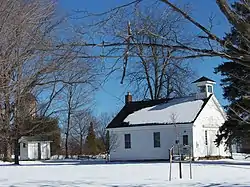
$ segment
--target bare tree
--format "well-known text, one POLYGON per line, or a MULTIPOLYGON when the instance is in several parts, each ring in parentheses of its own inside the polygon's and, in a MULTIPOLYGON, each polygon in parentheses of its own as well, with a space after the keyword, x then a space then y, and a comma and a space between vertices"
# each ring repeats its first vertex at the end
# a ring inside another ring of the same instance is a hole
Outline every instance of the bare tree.
POLYGON ((115 132, 107 130, 106 133, 104 144, 105 146, 105 151, 107 155, 107 161, 110 161, 110 155, 111 151, 114 151, 119 145, 119 141, 118 136, 115 132))
POLYGON ((188 93, 190 86, 190 80, 194 74, 188 63, 181 59, 178 59, 184 54, 175 49, 167 49, 163 47, 153 45, 156 43, 166 43, 172 46, 176 38, 181 38, 187 42, 187 38, 182 31, 184 23, 182 18, 174 12, 168 9, 162 10, 160 8, 157 14, 154 10, 159 6, 152 6, 154 7, 145 8, 145 10, 137 10, 135 18, 130 21, 128 26, 131 36, 131 41, 137 44, 129 49, 129 55, 138 57, 133 64, 128 66, 126 74, 126 78, 133 85, 131 86, 137 85, 137 93, 143 90, 141 94, 152 99, 167 98, 174 95, 181 96, 185 95, 188 93), (150 45, 145 47, 142 43, 147 43, 150 45), (157 37, 157 35, 161 35, 165 39, 157 37))
MULTIPOLYGON (((110 65, 105 65, 108 75, 123 68, 122 83, 125 78, 128 85, 142 98, 156 99, 173 95, 184 95, 188 93, 190 80, 194 74, 190 67, 188 62, 183 58, 185 51, 165 46, 173 46, 176 42, 176 38, 180 39, 186 43, 193 43, 187 33, 183 32, 184 18, 170 9, 162 8, 159 3, 150 3, 149 5, 140 7, 138 3, 143 1, 135 1, 126 4, 99 15, 91 14, 85 16, 98 16, 103 17, 102 21, 98 21, 90 27, 96 37, 92 37, 92 41, 96 41, 98 43, 79 43, 81 42, 72 43, 73 46, 89 46, 102 48, 99 54, 91 56, 82 56, 85 58, 93 57, 102 59, 104 62, 106 58, 114 59, 114 63, 110 65), (105 41, 106 36, 110 37, 111 41, 105 41), (135 3, 135 7, 131 8, 125 9, 135 3), (158 12, 154 12, 157 8, 158 12), (95 39, 100 37, 102 39, 95 39)), ((81 28, 77 31, 81 33, 81 28)))
MULTIPOLYGON (((38 90, 48 89, 48 85, 53 89, 51 93, 57 93, 61 84, 72 83, 71 80, 65 79, 64 74, 69 71, 85 73, 85 67, 80 66, 76 66, 79 58, 79 53, 83 53, 83 47, 75 47, 68 45, 61 45, 70 41, 65 38, 60 38, 60 29, 64 19, 56 18, 56 2, 47 0, 39 1, 25 1, 13 0, 13 1, 3 0, 0 6, 0 36, 1 40, 0 67, 0 86, 1 108, 1 136, 6 144, 5 155, 9 156, 9 146, 14 141, 15 163, 19 164, 18 155, 18 141, 21 136, 27 135, 43 123, 40 123, 27 131, 23 131, 24 122, 27 115, 32 115, 23 112, 23 100, 27 94, 36 92, 38 90)), ((79 79, 74 79, 74 83, 83 82, 79 79)), ((31 110, 30 113, 36 113, 36 110, 31 110)), ((48 106, 52 102, 47 102, 48 106)), ((55 98, 51 95, 50 99, 55 98)), ((48 112, 48 107, 46 109, 48 112)))
POLYGON ((85 110, 81 110, 74 113, 73 115, 71 136, 78 142, 79 146, 79 150, 78 154, 81 155, 83 154, 83 151, 85 139, 87 134, 90 123, 94 121, 94 118, 91 111, 87 109, 83 109, 85 110))
MULTIPOLYGON (((150 46, 159 47, 170 50, 177 50, 186 54, 180 57, 182 59, 189 59, 207 57, 221 57, 232 61, 242 66, 247 69, 249 68, 249 63, 250 55, 248 50, 241 46, 235 45, 230 39, 226 39, 215 34, 212 30, 212 22, 209 27, 205 27, 196 20, 184 9, 177 4, 175 4, 168 0, 158 0, 154 2, 161 2, 169 7, 184 18, 196 28, 200 35, 196 36, 193 36, 197 43, 191 43, 183 41, 180 38, 176 37, 173 43, 169 43, 169 38, 164 36, 164 34, 160 34, 154 31, 149 33, 159 39, 163 39, 162 42, 154 41, 156 42, 151 43, 147 41, 139 43, 140 45, 144 47, 150 46)), ((235 28, 235 32, 240 36, 244 42, 244 46, 249 47, 249 36, 250 28, 248 19, 234 11, 227 0, 217 0, 216 2, 222 13, 227 19, 230 24, 235 28)), ((121 40, 110 42, 105 42, 99 43, 99 47, 111 48, 115 47, 121 49, 120 54, 118 58, 124 59, 122 81, 126 76, 129 58, 133 57, 133 53, 131 53, 131 49, 135 48, 139 45, 133 38, 138 33, 132 32, 135 26, 130 26, 126 36, 125 34, 121 40)), ((102 14, 98 14, 97 16, 109 15, 100 23, 105 24, 111 20, 114 17, 120 14, 127 8, 133 12, 136 12, 136 8, 141 4, 144 6, 150 4, 149 2, 141 0, 137 0, 114 8, 109 11, 102 14), (131 8, 132 5, 136 5, 135 6, 131 8)), ((248 78, 235 74, 231 75, 249 85, 248 78)), ((247 12, 250 6, 248 1, 241 0, 239 1, 247 12)), ((249 114, 249 110, 245 107, 241 105, 239 107, 249 114)), ((89 43, 88 46, 98 46, 98 44, 89 43)), ((245 97, 249 97, 249 93, 245 92, 245 97)), ((107 57, 115 58, 108 53, 107 57)), ((235 113, 240 118, 241 118, 240 114, 235 113)), ((246 120, 242 119, 242 121, 247 122, 246 120)), ((129 21, 130 17, 126 17, 129 21)), ((122 23, 120 24, 126 25, 126 23, 122 23)), ((158 13, 154 11, 156 15, 158 13)), ((234 111, 232 108, 230 110, 234 111)))
POLYGON ((175 113, 171 113, 170 118, 171 123, 174 125, 175 129, 176 138, 176 142, 174 143, 179 144, 181 143, 178 141, 180 141, 179 138, 180 140, 179 134, 179 130, 177 122, 177 115, 175 113))
POLYGON ((1 92, 3 105, 2 112, 4 113, 3 122, 3 137, 10 143, 13 139, 15 143, 15 163, 18 163, 18 140, 21 134, 20 127, 25 116, 22 111, 23 101, 25 96, 34 89, 38 82, 42 82, 42 79, 49 73, 55 69, 55 59, 50 61, 43 59, 49 53, 44 49, 50 49, 52 38, 48 30, 49 23, 43 20, 46 19, 51 20, 54 7, 54 3, 47 3, 44 1, 44 6, 40 6, 40 2, 12 1, 3 1, 0 6, 1 10, 1 30, 0 28, 2 45, 1 54, 1 92))
MULTIPOLYGON (((64 128, 65 136, 65 155, 67 159, 68 157, 68 140, 70 135, 72 131, 72 129, 76 130, 76 126, 82 125, 84 124, 80 124, 79 121, 76 121, 77 117, 76 116, 72 119, 73 116, 76 115, 80 115, 79 111, 80 111, 87 107, 90 102, 92 92, 89 90, 87 91, 82 88, 82 85, 76 84, 69 84, 71 85, 67 85, 65 90, 64 92, 65 98, 66 104, 65 102, 65 107, 62 112, 62 113, 66 113, 66 123, 64 128), (74 120, 77 124, 72 124, 74 120)), ((85 132, 82 131, 85 129, 81 128, 80 128, 81 134, 85 132)))
POLYGON ((106 128, 108 124, 111 120, 113 116, 106 113, 102 113, 98 118, 98 124, 97 128, 98 136, 100 139, 102 143, 104 150, 104 151, 106 155, 107 161, 109 161, 110 153, 110 152, 115 150, 118 147, 119 143, 118 137, 116 133, 115 134, 112 130, 106 129, 106 128))
MULTIPOLYGON (((221 48, 211 48, 211 47, 207 49, 195 48, 193 49, 185 44, 182 49, 187 48, 184 50, 191 50, 199 53, 202 55, 223 57, 243 65, 243 66, 248 67, 249 67, 249 52, 244 50, 244 49, 239 46, 235 46, 229 41, 224 41, 224 39, 214 34, 213 32, 202 25, 197 21, 185 12, 169 1, 167 0, 160 0, 169 6, 175 11, 179 13, 186 19, 205 34, 205 36, 200 36, 201 39, 204 39, 209 41, 214 42, 221 46, 221 48), (234 53, 230 54, 226 51, 223 49, 227 49, 227 48, 236 52, 234 53)), ((238 32, 242 34, 246 41, 249 41, 249 32, 250 34, 249 24, 246 20, 232 10, 227 0, 217 0, 216 2, 221 11, 226 17, 231 24, 236 28, 238 32)), ((248 1, 242 1, 242 2, 247 10, 250 6, 248 1)), ((197 58, 200 55, 196 55, 197 58)))

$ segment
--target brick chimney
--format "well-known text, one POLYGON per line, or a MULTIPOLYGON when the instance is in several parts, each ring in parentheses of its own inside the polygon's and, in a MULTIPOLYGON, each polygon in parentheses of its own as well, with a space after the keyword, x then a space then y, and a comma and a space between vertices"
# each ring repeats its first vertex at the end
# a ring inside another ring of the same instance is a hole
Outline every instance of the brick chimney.
POLYGON ((132 102, 132 96, 129 91, 126 96, 125 94, 125 104, 132 102))

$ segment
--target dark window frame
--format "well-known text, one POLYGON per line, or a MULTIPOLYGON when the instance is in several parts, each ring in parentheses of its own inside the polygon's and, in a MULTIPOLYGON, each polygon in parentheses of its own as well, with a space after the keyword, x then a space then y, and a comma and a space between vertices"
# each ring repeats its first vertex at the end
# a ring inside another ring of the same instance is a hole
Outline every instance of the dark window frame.
POLYGON ((23 148, 26 148, 26 143, 23 143, 23 148))
POLYGON ((153 134, 154 148, 160 148, 161 146, 161 139, 160 132, 154 132, 153 134))
POLYGON ((131 149, 131 134, 124 134, 124 139, 125 149, 131 149))
POLYGON ((189 139, 188 135, 183 135, 183 145, 189 145, 189 140, 187 139, 189 139))
POLYGON ((211 85, 208 85, 207 87, 207 91, 210 93, 213 93, 213 89, 211 85))
POLYGON ((208 134, 207 130, 205 130, 205 145, 208 145, 208 138, 207 134, 208 134))

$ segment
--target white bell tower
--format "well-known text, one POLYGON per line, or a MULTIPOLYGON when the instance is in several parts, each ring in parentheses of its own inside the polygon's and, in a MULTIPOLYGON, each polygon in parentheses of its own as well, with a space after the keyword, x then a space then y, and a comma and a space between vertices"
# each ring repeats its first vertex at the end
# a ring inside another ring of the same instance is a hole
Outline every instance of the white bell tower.
POLYGON ((203 99, 207 98, 212 94, 214 93, 214 88, 213 88, 216 83, 216 82, 208 78, 203 76, 204 77, 202 77, 192 83, 196 84, 196 85, 198 89, 196 94, 196 98, 199 99, 203 99))

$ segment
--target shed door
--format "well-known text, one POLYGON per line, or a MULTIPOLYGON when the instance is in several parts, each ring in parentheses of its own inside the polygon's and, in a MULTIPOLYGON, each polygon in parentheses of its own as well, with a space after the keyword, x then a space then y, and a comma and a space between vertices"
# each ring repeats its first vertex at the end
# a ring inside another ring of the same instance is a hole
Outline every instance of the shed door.
POLYGON ((38 144, 36 143, 29 143, 29 148, 28 146, 29 150, 28 152, 29 158, 30 159, 38 159, 38 144))

